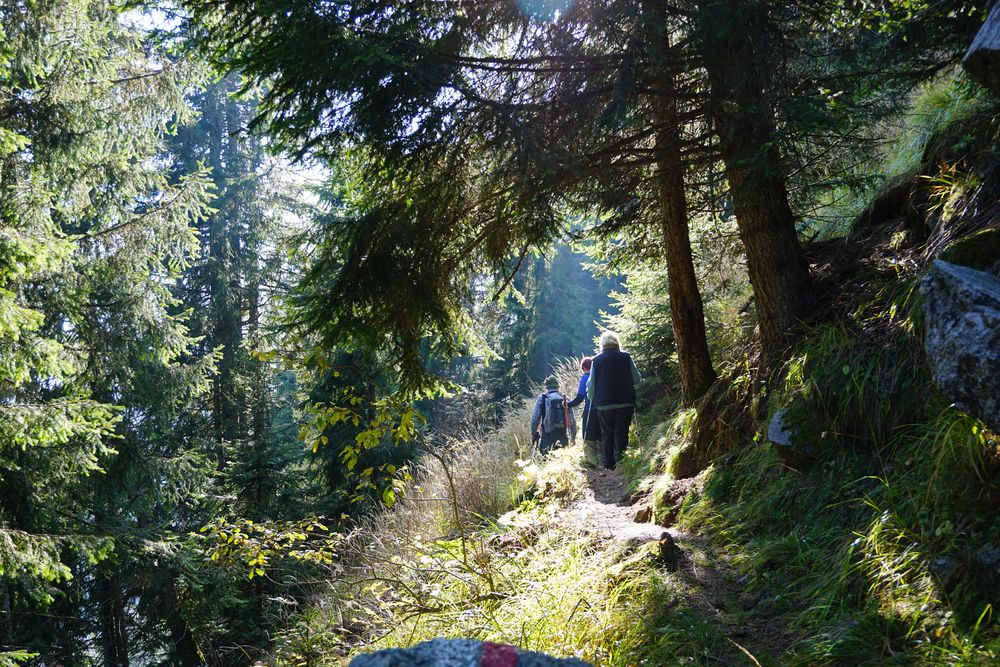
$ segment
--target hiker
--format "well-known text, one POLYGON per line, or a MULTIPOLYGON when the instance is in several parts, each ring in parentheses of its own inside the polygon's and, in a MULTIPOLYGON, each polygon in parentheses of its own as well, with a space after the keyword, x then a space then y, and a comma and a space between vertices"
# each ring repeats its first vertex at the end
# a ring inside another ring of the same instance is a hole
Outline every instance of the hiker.
POLYGON ((533 444, 538 446, 539 451, 544 455, 557 444, 562 445, 575 444, 577 428, 573 410, 569 408, 567 397, 559 391, 559 382, 555 376, 551 376, 546 379, 545 385, 546 391, 538 397, 533 410, 531 420, 532 440, 533 444))
POLYGON ((601 465, 601 434, 599 417, 592 403, 587 397, 587 382, 589 378, 592 364, 592 357, 586 356, 581 361, 580 368, 583 373, 580 380, 576 397, 568 404, 571 409, 583 403, 582 427, 584 446, 584 455, 586 463, 594 467, 601 465))
POLYGON ((603 331, 600 337, 601 353, 593 358, 587 385, 587 395, 596 408, 600 422, 603 466, 612 470, 621 460, 627 447, 629 430, 635 407, 635 385, 642 379, 629 353, 621 351, 619 337, 614 331, 603 331))

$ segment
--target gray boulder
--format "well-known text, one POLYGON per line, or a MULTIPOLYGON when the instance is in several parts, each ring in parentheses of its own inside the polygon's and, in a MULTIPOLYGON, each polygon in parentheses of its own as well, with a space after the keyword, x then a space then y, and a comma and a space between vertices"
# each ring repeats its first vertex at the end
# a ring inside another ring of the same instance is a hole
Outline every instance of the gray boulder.
POLYGON ((559 659, 540 653, 522 650, 511 646, 464 639, 444 639, 438 638, 404 649, 387 649, 356 657, 350 662, 349 667, 592 667, 586 663, 575 658, 559 659))
POLYGON ((775 412, 768 426, 768 440, 778 447, 791 447, 795 444, 793 442, 794 432, 787 422, 788 412, 788 408, 784 407, 775 412))
POLYGON ((801 436, 791 423, 792 409, 799 406, 794 402, 776 411, 768 424, 767 437, 779 455, 786 464, 794 468, 803 468, 812 464, 816 458, 816 448, 811 438, 801 436))
POLYGON ((993 430, 1000 431, 1000 280, 987 273, 937 260, 920 283, 926 330, 925 349, 934 379, 939 388, 960 408, 981 419, 993 430))
POLYGON ((985 22, 973 41, 963 60, 963 65, 972 77, 995 93, 1000 94, 1000 37, 1000 3, 994 5, 985 22))

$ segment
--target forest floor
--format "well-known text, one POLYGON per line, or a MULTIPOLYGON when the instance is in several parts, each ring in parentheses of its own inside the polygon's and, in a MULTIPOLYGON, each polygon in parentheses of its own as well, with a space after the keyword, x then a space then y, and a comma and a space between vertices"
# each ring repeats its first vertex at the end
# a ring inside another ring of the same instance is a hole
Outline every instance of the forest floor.
POLYGON ((685 605, 695 609, 738 652, 726 651, 712 657, 724 664, 775 664, 788 649, 791 642, 785 619, 776 609, 768 593, 750 593, 731 556, 713 547, 706 537, 674 528, 666 529, 650 520, 653 513, 649 496, 635 496, 627 492, 625 479, 619 472, 584 469, 586 483, 582 496, 567 507, 562 520, 568 525, 582 530, 597 541, 629 542, 638 545, 659 540, 667 531, 680 549, 679 567, 673 575, 683 585, 685 605))

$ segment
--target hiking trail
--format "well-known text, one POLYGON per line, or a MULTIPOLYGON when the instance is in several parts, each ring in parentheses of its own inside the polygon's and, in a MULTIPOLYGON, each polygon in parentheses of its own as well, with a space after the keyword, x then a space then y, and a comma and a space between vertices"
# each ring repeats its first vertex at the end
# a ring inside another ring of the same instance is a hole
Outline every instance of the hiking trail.
POLYGON ((650 496, 636 498, 627 492, 625 480, 619 472, 583 469, 586 482, 582 497, 571 503, 564 514, 564 520, 601 541, 631 542, 640 544, 658 540, 667 531, 681 550, 678 570, 674 573, 687 603, 702 610, 721 630, 731 650, 725 652, 735 665, 757 665, 771 663, 788 648, 789 636, 775 608, 775 600, 766 592, 752 592, 747 589, 745 577, 741 577, 730 556, 713 546, 707 537, 689 533, 676 527, 665 528, 651 521, 637 522, 636 515, 649 508, 645 518, 652 516, 650 496))
POLYGON ((633 505, 631 495, 627 493, 624 477, 618 472, 588 468, 583 471, 586 478, 582 496, 570 505, 564 515, 566 519, 599 539, 611 539, 621 541, 635 540, 641 542, 659 539, 665 529, 650 521, 638 523, 634 520, 639 510, 650 505, 646 498, 633 505))

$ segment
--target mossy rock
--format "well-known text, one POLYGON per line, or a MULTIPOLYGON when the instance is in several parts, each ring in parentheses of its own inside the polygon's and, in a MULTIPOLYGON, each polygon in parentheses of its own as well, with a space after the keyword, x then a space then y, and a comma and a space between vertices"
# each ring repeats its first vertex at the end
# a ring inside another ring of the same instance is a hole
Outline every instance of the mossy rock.
POLYGON ((653 489, 652 518, 655 524, 666 527, 671 526, 675 522, 679 512, 679 501, 674 497, 673 482, 673 476, 669 473, 662 479, 671 480, 666 484, 660 484, 653 489))
POLYGON ((664 527, 672 526, 680 513, 686 498, 700 489, 701 483, 698 478, 673 479, 669 474, 662 477, 653 491, 653 522, 664 527))
POLYGON ((768 424, 767 438, 785 464, 796 469, 804 469, 814 464, 817 460, 817 451, 813 443, 819 438, 803 400, 799 398, 775 412, 768 424))
POLYGON ((681 479, 693 477, 699 473, 708 463, 705 459, 704 453, 697 448, 694 443, 688 442, 678 449, 667 463, 667 472, 675 479, 681 479))
POLYGON ((940 259, 950 263, 968 267, 978 270, 996 273, 1000 260, 1000 229, 986 229, 975 233, 959 240, 948 246, 940 255, 940 259))

